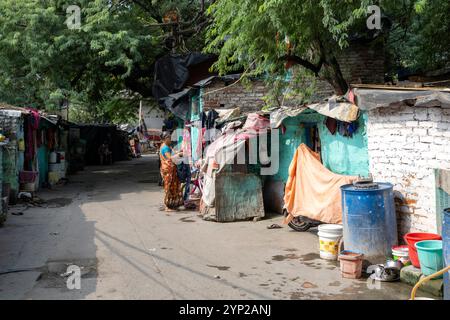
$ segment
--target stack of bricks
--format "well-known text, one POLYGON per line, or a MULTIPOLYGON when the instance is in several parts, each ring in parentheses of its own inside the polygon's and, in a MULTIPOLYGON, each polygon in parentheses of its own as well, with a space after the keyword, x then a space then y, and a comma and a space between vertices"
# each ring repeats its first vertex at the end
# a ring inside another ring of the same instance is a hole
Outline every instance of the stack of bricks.
POLYGON ((436 197, 435 174, 434 169, 450 169, 450 110, 437 107, 413 107, 403 106, 397 107, 380 108, 369 111, 367 131, 370 169, 375 180, 392 183, 396 192, 396 207, 399 220, 399 233, 404 234, 411 231, 436 232, 437 227, 436 218, 436 197))

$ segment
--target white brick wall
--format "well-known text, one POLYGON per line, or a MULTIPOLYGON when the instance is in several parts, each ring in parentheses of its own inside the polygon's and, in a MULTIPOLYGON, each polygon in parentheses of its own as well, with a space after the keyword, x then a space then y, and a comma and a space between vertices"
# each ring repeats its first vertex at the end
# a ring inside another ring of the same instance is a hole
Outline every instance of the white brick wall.
POLYGON ((369 111, 368 124, 367 130, 370 168, 375 180, 394 183, 394 189, 399 198, 395 200, 399 219, 399 233, 404 234, 411 231, 421 231, 436 232, 436 205, 434 169, 450 169, 450 110, 436 107, 430 108, 404 107, 395 107, 381 108, 369 111))

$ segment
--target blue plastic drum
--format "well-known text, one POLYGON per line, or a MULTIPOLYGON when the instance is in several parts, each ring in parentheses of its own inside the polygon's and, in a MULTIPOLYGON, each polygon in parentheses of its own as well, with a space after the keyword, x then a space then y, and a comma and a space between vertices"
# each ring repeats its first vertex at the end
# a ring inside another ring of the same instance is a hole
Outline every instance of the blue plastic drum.
MULTIPOLYGON (((446 266, 450 265, 450 207, 444 210, 443 218, 442 231, 443 246, 444 264, 446 266)), ((450 272, 446 272, 444 275, 444 300, 450 300, 450 272)))
POLYGON ((366 259, 372 262, 384 262, 385 258, 391 256, 391 247, 398 244, 397 225, 393 189, 393 185, 389 183, 372 183, 364 185, 352 184, 341 186, 342 191, 343 227, 344 246, 346 250, 354 251, 363 253, 366 259))

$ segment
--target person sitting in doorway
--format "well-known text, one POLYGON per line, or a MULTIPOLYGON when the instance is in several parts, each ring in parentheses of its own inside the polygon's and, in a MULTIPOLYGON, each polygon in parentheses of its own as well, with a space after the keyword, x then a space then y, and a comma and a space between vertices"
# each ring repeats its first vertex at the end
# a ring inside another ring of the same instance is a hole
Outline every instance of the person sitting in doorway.
POLYGON ((109 149, 109 146, 107 142, 106 141, 99 147, 98 151, 100 160, 100 165, 108 164, 112 164, 112 153, 109 149))

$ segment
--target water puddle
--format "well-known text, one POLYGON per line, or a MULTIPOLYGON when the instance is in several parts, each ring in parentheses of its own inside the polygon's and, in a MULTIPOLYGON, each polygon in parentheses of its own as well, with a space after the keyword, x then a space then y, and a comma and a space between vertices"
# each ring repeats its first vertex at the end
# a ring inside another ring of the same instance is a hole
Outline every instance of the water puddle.
POLYGON ((284 255, 278 255, 272 256, 272 260, 275 261, 282 261, 287 260, 298 259, 301 257, 295 254, 286 254, 284 255))
POLYGON ((192 217, 182 217, 184 218, 180 218, 179 221, 184 222, 192 223, 193 222, 197 222, 194 220, 190 218, 192 217))
POLYGON ((49 208, 59 208, 64 207, 71 204, 73 200, 70 198, 52 198, 54 199, 45 200, 45 205, 49 208))

